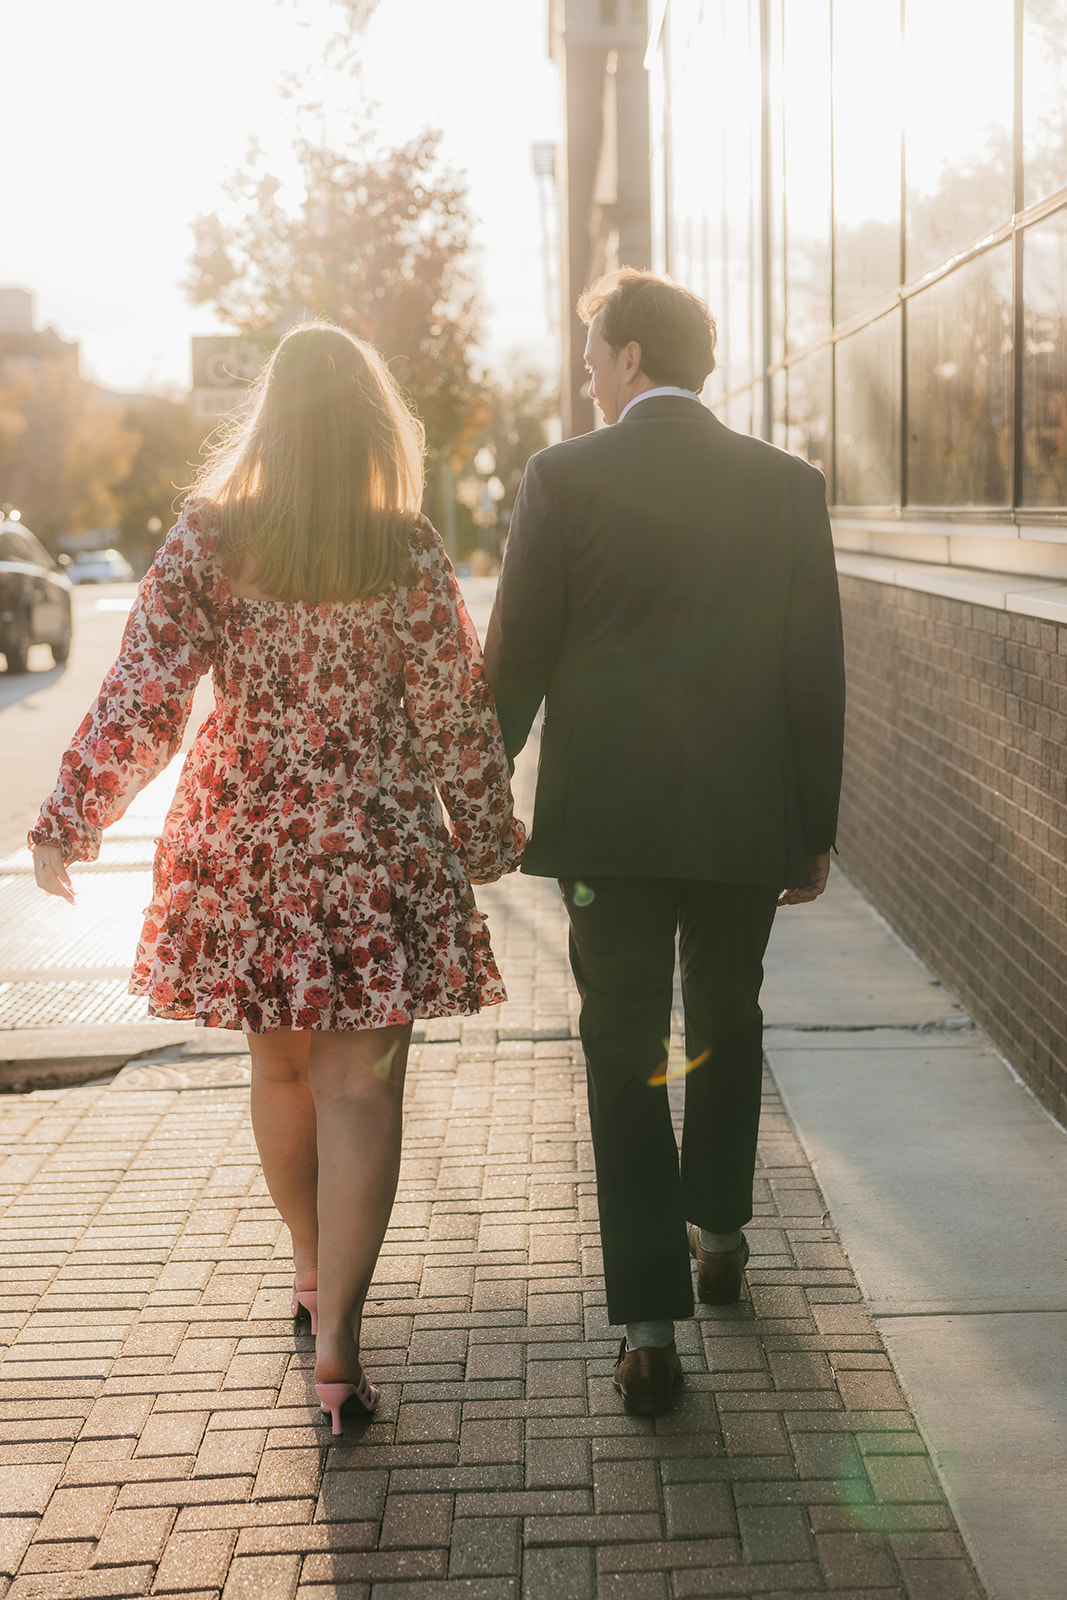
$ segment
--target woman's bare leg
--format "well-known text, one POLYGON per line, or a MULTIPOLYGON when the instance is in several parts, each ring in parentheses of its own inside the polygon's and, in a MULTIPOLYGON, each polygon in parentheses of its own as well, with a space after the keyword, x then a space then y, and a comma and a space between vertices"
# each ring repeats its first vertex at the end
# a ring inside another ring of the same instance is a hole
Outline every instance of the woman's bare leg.
POLYGON ((363 1307, 391 1213, 400 1165, 403 1091, 411 1024, 364 1031, 311 1034, 309 1079, 317 1114, 318 1142, 318 1323, 316 1381, 351 1382, 358 1376, 359 1342, 363 1307))
POLYGON ((281 1029, 273 1033, 248 1035, 251 1060, 251 1113, 254 1134, 268 1191, 291 1235, 297 1287, 312 1290, 317 1284, 318 1244, 317 1192, 318 1172, 315 1105, 307 1075, 311 1033, 281 1029))

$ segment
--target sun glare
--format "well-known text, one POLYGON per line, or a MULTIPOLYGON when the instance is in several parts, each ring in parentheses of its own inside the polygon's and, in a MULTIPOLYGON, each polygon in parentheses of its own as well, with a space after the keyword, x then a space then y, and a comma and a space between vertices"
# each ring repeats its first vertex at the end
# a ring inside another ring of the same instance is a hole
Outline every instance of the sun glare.
POLYGON ((37 4, 6 8, 3 26, 5 63, 4 280, 34 292, 38 322, 82 343, 82 372, 114 387, 188 383, 189 335, 213 329, 211 314, 190 307, 181 287, 192 248, 191 222, 224 202, 224 186, 254 138, 263 151, 265 168, 284 181, 282 199, 300 200, 299 171, 292 149, 301 98, 324 101, 320 131, 335 145, 373 103, 385 139, 398 144, 440 126, 448 160, 469 172, 493 310, 507 319, 502 345, 544 341, 537 197, 529 156, 530 141, 557 136, 556 72, 547 55, 546 0, 503 6, 496 0, 466 0, 459 12, 434 0, 382 0, 367 36, 364 80, 356 95, 330 76, 321 42, 331 0, 187 0, 177 11, 137 0, 37 0, 37 4), (283 99, 277 89, 285 76, 302 67, 307 81, 305 95, 283 99))

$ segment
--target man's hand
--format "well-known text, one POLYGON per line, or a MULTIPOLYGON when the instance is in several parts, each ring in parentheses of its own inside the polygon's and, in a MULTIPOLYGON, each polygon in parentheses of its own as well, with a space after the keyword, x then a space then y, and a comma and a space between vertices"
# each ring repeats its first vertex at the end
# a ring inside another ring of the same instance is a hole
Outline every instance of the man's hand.
POLYGON ((47 893, 62 898, 72 905, 75 905, 75 893, 63 857, 60 847, 53 845, 38 845, 33 848, 34 873, 37 885, 47 893))
POLYGON ((811 881, 807 887, 783 890, 778 897, 778 906, 785 906, 805 904, 813 901, 823 893, 827 883, 830 865, 830 852, 809 858, 809 869, 811 881))

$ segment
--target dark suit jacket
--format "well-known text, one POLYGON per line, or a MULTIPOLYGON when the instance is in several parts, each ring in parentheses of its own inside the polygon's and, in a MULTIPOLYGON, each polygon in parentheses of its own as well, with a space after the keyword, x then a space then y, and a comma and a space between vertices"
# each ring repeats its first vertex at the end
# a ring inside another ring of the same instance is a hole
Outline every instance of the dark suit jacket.
POLYGON ((834 843, 841 770, 844 694, 840 610, 823 477, 796 457, 727 429, 703 406, 682 397, 643 400, 617 425, 563 442, 530 459, 517 499, 486 644, 486 665, 510 759, 522 749, 542 699, 545 709, 533 826, 523 865, 524 872, 564 878, 605 876, 686 878, 799 887, 809 882, 807 859, 834 843))

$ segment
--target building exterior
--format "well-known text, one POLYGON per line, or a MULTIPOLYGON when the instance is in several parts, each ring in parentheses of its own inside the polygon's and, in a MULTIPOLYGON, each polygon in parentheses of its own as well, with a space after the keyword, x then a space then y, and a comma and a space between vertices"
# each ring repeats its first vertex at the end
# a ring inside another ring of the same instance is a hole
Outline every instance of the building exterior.
POLYGON ((1067 1116, 1067 267, 1067 0, 760 0, 655 0, 649 38, 653 263, 706 298, 719 319, 720 363, 704 397, 731 427, 760 434, 820 465, 827 479, 844 605, 850 697, 841 863, 1061 1119, 1067 1116))
POLYGON ((33 295, 28 291, 16 286, 0 286, 0 383, 6 381, 5 376, 19 367, 37 369, 44 363, 60 362, 77 372, 79 357, 78 342, 64 340, 50 327, 41 331, 33 327, 33 295))
POLYGON ((648 92, 643 60, 647 39, 647 0, 549 0, 550 53, 560 69, 565 135, 557 177, 560 195, 561 311, 562 374, 561 389, 562 432, 565 438, 591 430, 596 423, 583 363, 585 331, 574 310, 579 293, 596 277, 621 265, 650 266, 648 159, 648 92))

